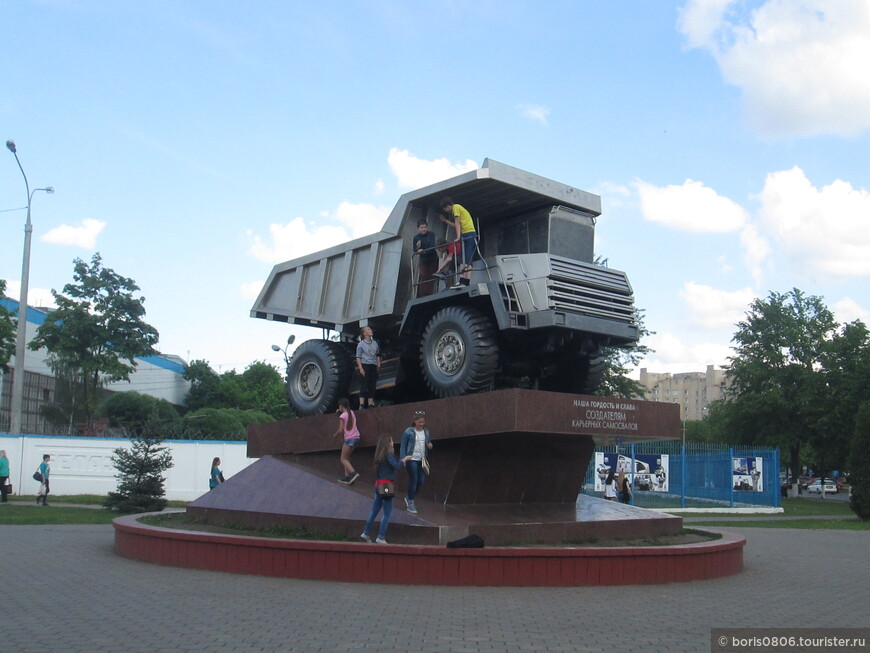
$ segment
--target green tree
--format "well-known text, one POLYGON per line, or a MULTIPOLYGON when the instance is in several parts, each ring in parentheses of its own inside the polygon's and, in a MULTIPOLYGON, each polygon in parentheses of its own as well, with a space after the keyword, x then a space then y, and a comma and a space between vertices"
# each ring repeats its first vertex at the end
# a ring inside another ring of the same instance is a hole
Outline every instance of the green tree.
POLYGON ((161 438, 143 436, 132 439, 130 449, 120 448, 115 449, 112 461, 117 471, 116 477, 118 481, 117 491, 109 492, 103 503, 104 507, 123 513, 137 513, 163 510, 168 503, 165 497, 165 483, 164 472, 173 466, 172 457, 167 447, 163 446, 161 438))
POLYGON ((851 489, 850 506, 861 521, 870 521, 870 399, 863 402, 857 412, 855 423, 855 429, 851 439, 848 463, 851 489))
MULTIPOLYGON (((9 372, 8 364, 14 353, 16 333, 16 322, 4 305, 0 304, 0 371, 9 372)), ((6 281, 0 278, 0 297, 5 296, 6 285, 6 281)))
POLYGON ((185 398, 185 406, 192 411, 207 407, 217 407, 220 402, 219 393, 221 382, 220 376, 212 370, 207 361, 198 359, 191 362, 185 369, 183 373, 183 378, 192 384, 185 398))
POLYGON ((44 347, 48 350, 47 364, 56 374, 68 376, 69 381, 80 386, 82 390, 86 425, 91 426, 100 388, 104 383, 127 380, 136 367, 135 357, 153 354, 158 340, 158 332, 144 321, 144 298, 133 296, 139 288, 132 279, 126 278, 103 266, 101 258, 97 252, 88 264, 80 259, 74 260, 74 282, 64 286, 63 293, 51 291, 58 309, 49 314, 28 347, 34 350, 44 347))
POLYGON ((108 418, 110 426, 123 429, 127 436, 139 436, 149 429, 156 430, 164 436, 177 434, 181 419, 174 406, 165 400, 131 391, 114 393, 100 405, 97 412, 98 416, 108 418))
POLYGON ((598 394, 602 395, 629 398, 643 398, 646 389, 639 381, 632 379, 628 376, 647 355, 655 352, 649 346, 642 344, 642 340, 655 332, 649 331, 644 325, 644 309, 635 309, 635 317, 639 330, 640 337, 637 343, 627 348, 605 347, 605 367, 599 387, 598 394))
POLYGON ((812 449, 812 463, 814 468, 823 470, 842 469, 847 457, 859 406, 870 394, 870 334, 866 325, 859 320, 841 326, 822 347, 816 391, 819 396, 819 402, 824 407, 819 416, 819 426, 810 442, 812 449))
POLYGON ((269 414, 275 419, 286 419, 294 416, 286 401, 284 381, 276 368, 264 362, 254 361, 240 374, 231 369, 219 375, 213 371, 207 362, 202 360, 195 360, 185 370, 184 377, 191 382, 191 388, 185 400, 186 407, 192 411, 208 408, 218 409, 222 408, 261 411, 269 414))
POLYGON ((796 475, 800 462, 801 446, 819 439, 820 418, 825 409, 823 401, 823 379, 820 369, 826 343, 832 339, 837 326, 832 314, 819 297, 806 295, 796 288, 786 293, 771 292, 766 299, 757 299, 751 304, 744 320, 739 322, 733 339, 735 355, 730 358, 729 376, 732 382, 728 392, 728 423, 740 444, 763 444, 778 447, 788 452, 792 470, 796 475))
POLYGON ((276 419, 285 419, 295 417, 287 402, 285 383, 280 373, 275 366, 259 361, 255 361, 248 366, 240 376, 244 394, 244 404, 240 407, 264 412, 272 416, 276 419))

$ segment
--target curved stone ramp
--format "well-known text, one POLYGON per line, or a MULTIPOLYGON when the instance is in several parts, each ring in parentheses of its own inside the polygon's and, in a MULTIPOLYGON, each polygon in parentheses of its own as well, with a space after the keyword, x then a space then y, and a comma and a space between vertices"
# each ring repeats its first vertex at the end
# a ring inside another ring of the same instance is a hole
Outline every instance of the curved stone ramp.
POLYGON ((736 574, 742 570, 745 538, 723 530, 721 539, 710 542, 661 547, 492 547, 480 549, 450 549, 432 546, 311 541, 214 534, 148 526, 137 521, 142 515, 115 518, 115 552, 124 557, 157 564, 207 570, 326 581, 458 586, 566 586, 657 584, 710 579, 736 574))

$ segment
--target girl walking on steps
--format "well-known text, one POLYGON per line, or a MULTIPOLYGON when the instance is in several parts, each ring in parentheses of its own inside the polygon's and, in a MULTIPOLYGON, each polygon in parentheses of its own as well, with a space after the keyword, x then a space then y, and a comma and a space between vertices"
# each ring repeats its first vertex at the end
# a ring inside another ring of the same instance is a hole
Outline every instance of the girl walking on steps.
POLYGON ((369 534, 374 521, 381 509, 383 509, 383 516, 380 525, 376 543, 387 544, 386 536, 392 510, 396 475, 397 470, 403 465, 394 455, 394 443, 390 435, 383 435, 379 437, 374 456, 374 462, 377 468, 374 495, 374 499, 371 510, 360 537, 367 542, 372 542, 369 534))
POLYGON ((360 477, 349 460, 354 448, 360 443, 360 433, 357 427, 357 421, 354 412, 350 410, 349 400, 344 398, 338 401, 339 428, 333 437, 343 434, 344 438, 340 456, 340 462, 344 470, 344 476, 338 479, 341 484, 350 485, 360 477))

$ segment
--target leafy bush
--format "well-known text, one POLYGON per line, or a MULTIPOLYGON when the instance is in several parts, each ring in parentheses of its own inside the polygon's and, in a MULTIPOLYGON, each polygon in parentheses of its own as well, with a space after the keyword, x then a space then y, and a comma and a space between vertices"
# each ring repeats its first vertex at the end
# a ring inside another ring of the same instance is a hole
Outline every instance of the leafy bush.
POLYGON ((166 428, 162 429, 165 434, 173 431, 172 425, 180 421, 180 417, 174 406, 167 401, 133 391, 114 393, 98 407, 98 416, 108 418, 110 426, 124 429, 128 435, 137 436, 143 435, 149 428, 159 428, 156 423, 163 423, 166 428))
POLYGON ((188 439, 221 440, 228 440, 245 441, 247 437, 247 427, 251 424, 275 421, 272 416, 264 412, 256 410, 244 410, 236 408, 202 408, 186 415, 184 419, 184 437, 188 439))

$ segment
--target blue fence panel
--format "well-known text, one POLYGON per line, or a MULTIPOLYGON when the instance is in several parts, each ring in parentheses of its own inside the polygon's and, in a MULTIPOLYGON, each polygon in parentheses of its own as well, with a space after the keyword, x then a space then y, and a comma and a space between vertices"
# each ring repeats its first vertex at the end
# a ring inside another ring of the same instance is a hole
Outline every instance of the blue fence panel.
MULTIPOLYGON (((635 474, 632 503, 644 507, 666 507, 767 506, 780 507, 779 472, 779 450, 766 448, 733 448, 726 445, 714 445, 703 443, 688 443, 685 447, 678 441, 657 442, 596 447, 596 453, 617 454, 631 460, 631 469, 647 472, 635 474), (667 491, 661 491, 656 484, 650 481, 655 475, 651 473, 653 465, 665 464, 662 455, 667 455, 667 491)), ((595 496, 603 496, 603 492, 594 491, 597 469, 594 455, 585 478, 583 492, 595 496)))

